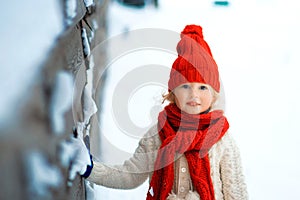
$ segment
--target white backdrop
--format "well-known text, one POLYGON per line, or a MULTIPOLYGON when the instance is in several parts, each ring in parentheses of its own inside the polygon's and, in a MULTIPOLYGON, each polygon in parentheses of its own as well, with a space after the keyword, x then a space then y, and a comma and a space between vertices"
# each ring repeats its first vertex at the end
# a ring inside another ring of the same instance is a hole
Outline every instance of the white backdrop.
MULTIPOLYGON (((300 163, 297 154, 300 150, 298 145, 300 138, 298 125, 299 121, 300 83, 298 78, 299 72, 298 68, 300 63, 295 54, 299 51, 300 20, 299 7, 296 1, 289 0, 231 1, 230 7, 219 7, 213 6, 212 1, 189 0, 185 1, 173 0, 160 0, 159 10, 149 6, 143 9, 136 9, 124 7, 113 1, 109 10, 109 35, 112 39, 116 35, 124 33, 124 41, 131 30, 143 28, 160 28, 180 32, 186 24, 200 24, 203 28, 204 36, 211 48, 215 59, 218 64, 222 81, 225 89, 226 101, 226 114, 231 126, 231 130, 241 150, 243 165, 249 192, 250 198, 254 200, 278 199, 300 199, 300 194, 298 190, 300 174, 300 163)), ((127 72, 137 66, 153 63, 170 67, 175 55, 158 52, 144 51, 130 54, 120 58, 109 67, 108 78, 102 112, 102 137, 106 139, 113 145, 125 152, 132 153, 137 146, 138 138, 133 138, 123 133, 117 125, 112 113, 112 98, 116 85, 127 72)), ((128 102, 128 112, 132 122, 142 127, 150 124, 152 120, 149 114, 153 106, 159 104, 159 97, 165 87, 157 86, 155 87, 144 87, 132 94, 131 98, 128 102)), ((144 199, 147 189, 147 183, 136 189, 127 191, 109 189, 101 187, 96 188, 98 199, 144 199)), ((114 160, 111 152, 102 142, 102 161, 109 163, 123 163, 122 158, 114 160)))

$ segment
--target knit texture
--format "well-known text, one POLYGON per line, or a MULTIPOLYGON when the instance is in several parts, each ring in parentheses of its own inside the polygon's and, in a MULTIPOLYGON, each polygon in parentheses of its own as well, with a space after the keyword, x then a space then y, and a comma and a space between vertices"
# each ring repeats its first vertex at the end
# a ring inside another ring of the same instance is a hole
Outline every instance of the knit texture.
POLYGON ((172 193, 168 196, 167 200, 199 200, 200 198, 200 197, 198 193, 193 191, 189 191, 187 195, 186 195, 184 199, 179 197, 176 194, 172 193))
POLYGON ((148 192, 147 199, 166 199, 171 192, 174 181, 174 162, 176 153, 182 154, 184 153, 188 161, 191 177, 194 187, 200 195, 202 200, 214 200, 214 194, 212 181, 210 175, 210 167, 208 155, 209 150, 225 133, 228 129, 229 125, 226 119, 223 115, 223 111, 213 111, 205 114, 193 115, 182 112, 180 110, 175 104, 170 104, 159 114, 158 123, 159 134, 162 142, 155 164, 155 170, 150 185, 149 191, 155 191, 153 192, 148 192))
POLYGON ((187 25, 181 33, 181 38, 177 45, 177 50, 178 56, 174 62, 171 70, 168 85, 169 91, 171 91, 181 84, 188 82, 198 82, 208 84, 218 92, 220 91, 220 85, 218 67, 213 57, 209 46, 204 39, 202 31, 202 27, 197 25, 187 25))
MULTIPOLYGON (((111 188, 122 189, 131 189, 137 187, 147 180, 147 178, 152 179, 152 173, 154 169, 154 165, 157 155, 158 150, 161 145, 161 141, 158 132, 157 125, 154 125, 144 136, 140 141, 132 157, 120 165, 108 166, 100 162, 94 161, 94 166, 91 174, 88 178, 88 180, 96 184, 111 188)), ((228 131, 209 151, 209 157, 211 177, 213 183, 216 200, 248 200, 248 196, 239 150, 233 138, 228 131)), ((145 197, 139 197, 142 199, 145 197)))

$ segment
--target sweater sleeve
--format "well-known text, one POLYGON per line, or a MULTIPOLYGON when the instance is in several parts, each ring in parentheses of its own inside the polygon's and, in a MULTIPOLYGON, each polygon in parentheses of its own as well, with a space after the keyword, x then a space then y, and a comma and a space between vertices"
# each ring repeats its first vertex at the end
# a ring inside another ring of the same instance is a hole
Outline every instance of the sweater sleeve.
POLYGON ((248 199, 248 195, 244 176, 241 161, 240 153, 238 148, 234 140, 231 136, 229 136, 227 142, 227 148, 224 150, 223 155, 220 162, 221 174, 221 179, 223 187, 223 191, 224 199, 227 200, 246 200, 248 199))
POLYGON ((127 160, 121 165, 108 166, 102 163, 98 162, 94 162, 94 166, 92 170, 91 174, 88 178, 88 180, 96 184, 111 188, 120 189, 130 189, 135 188, 142 184, 149 176, 152 173, 157 151, 156 148, 156 144, 157 136, 150 136, 147 133, 139 142, 139 144, 131 158, 127 160))

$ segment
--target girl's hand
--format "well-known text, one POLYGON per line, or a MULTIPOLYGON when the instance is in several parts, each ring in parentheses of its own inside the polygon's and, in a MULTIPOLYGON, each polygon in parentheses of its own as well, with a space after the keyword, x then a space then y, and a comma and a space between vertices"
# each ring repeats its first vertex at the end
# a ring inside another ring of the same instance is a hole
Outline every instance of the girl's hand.
POLYGON ((93 166, 92 157, 89 152, 84 142, 80 137, 78 138, 77 139, 77 135, 73 135, 76 137, 72 137, 70 142, 74 151, 73 158, 71 162, 71 164, 69 174, 69 180, 74 180, 76 176, 77 173, 79 173, 82 177, 87 178, 90 174, 93 166))

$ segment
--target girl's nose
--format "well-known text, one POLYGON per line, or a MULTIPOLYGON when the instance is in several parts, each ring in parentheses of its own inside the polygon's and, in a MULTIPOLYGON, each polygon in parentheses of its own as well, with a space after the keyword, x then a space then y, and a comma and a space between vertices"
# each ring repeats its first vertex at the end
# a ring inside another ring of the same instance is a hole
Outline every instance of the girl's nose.
POLYGON ((195 88, 193 87, 191 90, 191 94, 192 98, 199 97, 199 91, 195 88))

